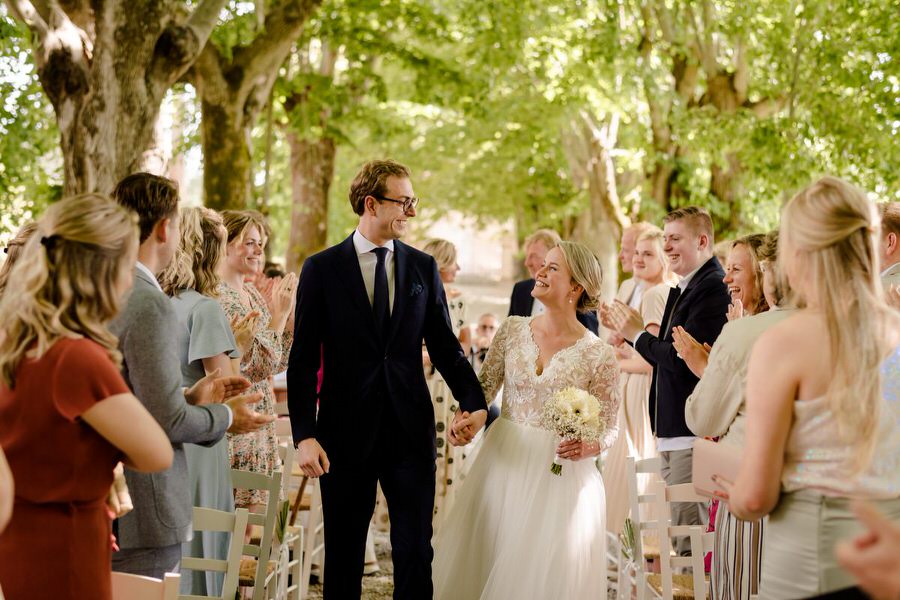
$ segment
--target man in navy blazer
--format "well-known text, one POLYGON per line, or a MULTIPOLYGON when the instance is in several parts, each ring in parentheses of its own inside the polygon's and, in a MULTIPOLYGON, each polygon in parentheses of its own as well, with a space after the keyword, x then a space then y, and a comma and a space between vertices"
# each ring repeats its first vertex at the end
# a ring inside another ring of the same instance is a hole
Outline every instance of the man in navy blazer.
MULTIPOLYGON (((526 254, 524 264, 530 273, 531 278, 517 282, 514 286, 510 299, 509 316, 520 316, 527 317, 539 314, 543 311, 543 306, 532 297, 531 293, 535 284, 534 274, 542 267, 546 254, 562 240, 555 231, 547 229, 539 229, 527 238, 524 245, 526 254)), ((589 313, 576 312, 576 316, 583 325, 594 333, 598 333, 599 324, 596 316, 593 312, 589 313)))
POLYGON ((479 382, 451 327, 444 291, 434 258, 398 241, 405 234, 419 199, 414 197, 407 167, 389 160, 368 162, 355 177, 350 190, 351 205, 360 218, 358 229, 345 241, 307 259, 301 271, 296 308, 295 335, 288 368, 288 397, 294 440, 298 445, 300 466, 307 476, 321 478, 325 525, 325 599, 360 598, 366 536, 375 505, 376 483, 380 482, 390 512, 395 598, 421 599, 432 597, 431 564, 433 553, 431 545, 435 479, 435 421, 422 363, 423 339, 432 362, 443 376, 460 406, 456 421, 468 415, 474 424, 454 440, 465 444, 486 419, 486 404, 479 382), (320 360, 324 373, 320 392, 316 392, 320 360))
MULTIPOLYGON (((612 312, 619 315, 608 320, 604 313, 604 325, 618 330, 654 368, 649 399, 650 418, 657 440, 657 447, 663 462, 662 473, 667 485, 691 482, 692 470, 692 447, 695 438, 685 421, 685 405, 698 380, 674 348, 672 331, 676 327, 682 327, 700 343, 713 344, 726 322, 730 297, 723 281, 724 272, 719 262, 713 255, 713 226, 708 212, 698 207, 684 207, 671 212, 664 218, 665 250, 673 271, 682 277, 679 285, 670 291, 662 320, 659 338, 644 330, 640 314, 617 300, 612 312)), ((677 525, 700 524, 705 518, 703 504, 676 502, 673 506, 673 523, 677 525)), ((680 554, 688 553, 689 545, 687 539, 682 539, 675 545, 680 554)))

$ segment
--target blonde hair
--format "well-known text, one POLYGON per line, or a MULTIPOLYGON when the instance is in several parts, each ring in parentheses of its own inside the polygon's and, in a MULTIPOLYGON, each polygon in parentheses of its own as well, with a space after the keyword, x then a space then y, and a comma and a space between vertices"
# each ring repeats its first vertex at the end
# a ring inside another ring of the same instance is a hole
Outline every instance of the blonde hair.
POLYGON ((580 243, 568 241, 561 241, 555 245, 562 253, 570 272, 572 280, 583 288, 576 304, 576 310, 583 313, 599 308, 602 280, 602 269, 600 261, 596 254, 586 246, 580 243))
POLYGON ((25 245, 37 229, 37 222, 28 222, 20 228, 16 235, 12 238, 4 250, 6 254, 6 258, 0 269, 0 296, 6 287, 10 271, 22 254, 25 245))
POLYGON ((647 226, 642 229, 643 233, 638 236, 634 244, 636 244, 642 241, 650 241, 653 243, 657 253, 658 259, 662 265, 662 281, 667 284, 674 286, 678 282, 678 277, 671 269, 669 260, 664 250, 665 242, 665 236, 663 230, 651 224, 647 224, 647 226))
POLYGON ((454 244, 447 240, 438 238, 429 240, 423 247, 422 251, 432 256, 436 260, 439 271, 445 271, 453 268, 457 262, 457 250, 454 244))
POLYGON ((755 300, 752 306, 746 308, 750 314, 757 314, 765 311, 770 308, 767 303, 763 289, 763 273, 760 265, 762 249, 767 242, 766 234, 751 234, 738 238, 731 243, 732 249, 738 246, 743 246, 747 248, 755 278, 755 282, 752 296, 755 300))
POLYGON ((37 229, 23 250, 23 255, 13 267, 6 292, 0 302, 0 314, 4 315, 4 335, 0 337, 0 377, 5 385, 14 389, 17 369, 26 356, 40 359, 58 339, 83 336, 101 345, 116 365, 121 365, 121 356, 117 349, 118 340, 106 327, 106 323, 118 313, 121 301, 116 288, 124 270, 134 268, 139 232, 136 216, 107 197, 99 194, 84 194, 59 201, 50 206, 38 222, 37 229))
POLYGON ((784 208, 780 233, 779 267, 785 266, 784 273, 802 273, 808 285, 804 290, 807 301, 822 310, 830 343, 830 370, 832 377, 826 392, 826 398, 837 422, 840 434, 846 443, 857 448, 853 467, 861 471, 870 463, 877 439, 876 433, 881 413, 881 364, 892 348, 884 332, 897 327, 897 318, 883 300, 879 282, 877 241, 878 221, 875 207, 861 190, 837 178, 826 176, 795 195, 784 208))
POLYGON ((269 226, 264 216, 257 211, 245 210, 226 210, 221 213, 223 222, 228 232, 227 243, 231 243, 236 240, 243 241, 247 231, 250 227, 256 227, 261 238, 262 245, 265 246, 268 238, 269 226))
POLYGON ((538 229, 526 238, 524 242, 523 248, 526 248, 536 242, 541 242, 546 246, 548 250, 558 245, 562 241, 559 235, 556 231, 549 229, 538 229))
POLYGON ((192 289, 205 296, 218 297, 217 288, 221 280, 218 272, 218 268, 225 254, 226 236, 221 215, 211 209, 203 207, 181 208, 181 240, 175 256, 168 266, 158 277, 161 286, 167 295, 174 296, 179 290, 192 289))

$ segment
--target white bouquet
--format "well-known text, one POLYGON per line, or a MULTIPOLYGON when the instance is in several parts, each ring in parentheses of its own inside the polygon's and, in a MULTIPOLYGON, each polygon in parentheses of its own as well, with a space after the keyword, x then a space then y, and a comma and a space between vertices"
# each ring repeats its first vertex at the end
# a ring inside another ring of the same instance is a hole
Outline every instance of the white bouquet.
MULTIPOLYGON (((599 439, 604 433, 600 418, 600 404, 598 399, 586 391, 571 386, 558 391, 551 400, 543 405, 541 416, 541 424, 546 428, 556 433, 564 439, 575 440, 592 440, 599 439)), ((551 472, 557 475, 561 475, 562 469, 560 458, 557 454, 551 466, 551 472)))

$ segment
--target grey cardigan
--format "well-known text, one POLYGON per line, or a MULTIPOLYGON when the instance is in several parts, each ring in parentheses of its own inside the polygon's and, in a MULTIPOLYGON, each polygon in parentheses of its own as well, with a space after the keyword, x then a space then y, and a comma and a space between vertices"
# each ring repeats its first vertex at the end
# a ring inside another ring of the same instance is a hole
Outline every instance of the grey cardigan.
POLYGON ((183 443, 211 445, 221 439, 229 424, 230 412, 225 405, 194 406, 187 403, 183 394, 179 351, 175 346, 176 328, 181 327, 169 299, 145 273, 136 268, 133 289, 122 312, 110 325, 110 331, 119 338, 119 348, 124 358, 123 375, 135 395, 160 424, 173 444, 174 458, 171 468, 158 473, 140 473, 126 468, 125 475, 135 509, 120 519, 118 527, 118 543, 121 548, 165 547, 191 539, 192 500, 183 443))

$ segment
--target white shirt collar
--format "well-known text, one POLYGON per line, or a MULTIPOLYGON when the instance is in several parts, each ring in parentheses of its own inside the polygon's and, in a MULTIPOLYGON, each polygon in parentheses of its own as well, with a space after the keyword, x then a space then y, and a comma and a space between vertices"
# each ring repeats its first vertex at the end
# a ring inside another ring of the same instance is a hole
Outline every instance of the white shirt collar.
POLYGON ((163 291, 156 277, 148 267, 139 261, 137 261, 136 264, 137 269, 143 272, 154 284, 161 293, 163 291))
POLYGON ((898 262, 890 265, 881 272, 879 276, 884 277, 887 275, 896 267, 900 266, 900 262, 898 262))
MULTIPOLYGON (((358 228, 354 231, 353 238, 353 243, 358 255, 362 255, 370 252, 379 246, 377 246, 362 235, 358 228)), ((386 248, 391 252, 394 252, 394 240, 390 240, 382 246, 386 248)))
POLYGON ((682 292, 684 292, 691 280, 705 263, 705 262, 698 267, 694 270, 682 278, 678 285, 682 292))

